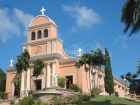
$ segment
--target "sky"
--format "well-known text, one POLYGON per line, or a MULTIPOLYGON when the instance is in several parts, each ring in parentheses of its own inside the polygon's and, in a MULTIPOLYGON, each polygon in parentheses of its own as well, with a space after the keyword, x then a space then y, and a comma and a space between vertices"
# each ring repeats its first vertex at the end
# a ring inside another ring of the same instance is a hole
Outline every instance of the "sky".
POLYGON ((66 53, 74 58, 79 54, 75 53, 80 47, 84 52, 88 51, 95 50, 99 47, 104 53, 104 48, 106 47, 110 54, 112 70, 113 74, 119 77, 123 74, 130 72, 135 73, 137 69, 138 64, 138 60, 140 60, 140 56, 139 49, 138 45, 140 45, 140 38, 139 33, 135 34, 128 38, 129 32, 124 35, 123 30, 125 28, 124 24, 120 21, 122 7, 126 0, 33 0, 3 0, 0 4, 0 68, 5 72, 7 71, 4 69, 10 65, 10 59, 14 59, 14 65, 16 62, 16 57, 21 54, 22 50, 22 44, 27 42, 28 31, 28 27, 31 20, 35 17, 42 14, 40 11, 43 6, 46 10, 45 15, 52 19, 57 25, 57 36, 63 40, 63 48, 66 53))

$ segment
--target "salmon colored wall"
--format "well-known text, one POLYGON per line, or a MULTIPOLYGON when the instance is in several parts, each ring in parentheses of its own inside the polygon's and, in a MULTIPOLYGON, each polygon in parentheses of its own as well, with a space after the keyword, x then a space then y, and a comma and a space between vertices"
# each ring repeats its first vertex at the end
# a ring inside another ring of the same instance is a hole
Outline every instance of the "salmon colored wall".
POLYGON ((63 77, 65 77, 65 75, 73 75, 74 76, 74 80, 73 81, 75 85, 77 82, 77 78, 76 80, 77 76, 77 69, 76 71, 75 67, 73 63, 68 63, 70 64, 60 64, 60 75, 58 76, 63 77))
POLYGON ((47 52, 47 48, 46 50, 47 46, 47 43, 43 43, 39 44, 33 45, 31 47, 31 52, 30 56, 35 56, 36 54, 35 55, 36 47, 41 46, 42 48, 42 54, 46 54, 47 52))
POLYGON ((64 59, 71 58, 69 56, 65 54, 62 50, 63 49, 62 44, 62 42, 58 41, 56 41, 57 47, 56 49, 57 53, 61 54, 64 58, 64 59))
POLYGON ((21 79, 21 74, 19 73, 17 74, 16 70, 11 70, 13 71, 9 71, 7 72, 6 81, 6 92, 9 93, 8 96, 9 97, 13 96, 12 95, 12 82, 18 80, 18 78, 21 79))
POLYGON ((50 22, 49 19, 44 16, 39 16, 35 18, 30 25, 31 26, 35 26, 36 25, 45 23, 50 22))
POLYGON ((55 59, 56 67, 56 73, 59 74, 60 74, 59 63, 58 59, 55 59))
POLYGON ((57 28, 52 25, 51 26, 51 31, 50 29, 51 34, 51 38, 56 37, 57 37, 57 28))

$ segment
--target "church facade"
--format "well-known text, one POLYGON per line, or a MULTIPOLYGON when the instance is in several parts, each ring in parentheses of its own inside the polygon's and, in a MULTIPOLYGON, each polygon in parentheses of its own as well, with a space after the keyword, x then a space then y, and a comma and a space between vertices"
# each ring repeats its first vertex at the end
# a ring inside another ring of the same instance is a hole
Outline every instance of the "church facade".
MULTIPOLYGON (((25 76, 25 72, 19 73, 17 73, 15 67, 11 65, 6 68, 7 72, 6 85, 6 92, 9 93, 9 97, 12 97, 16 95, 15 82, 18 81, 18 77, 21 81, 21 92, 25 90, 24 87, 24 83, 26 79, 27 81, 27 89, 30 90, 42 90, 43 88, 47 88, 53 86, 54 86, 54 79, 52 75, 53 74, 59 74, 59 77, 66 77, 68 80, 65 85, 65 88, 69 89, 70 85, 73 84, 77 84, 79 88, 81 88, 83 92, 88 92, 86 76, 85 67, 81 67, 78 71, 75 67, 75 63, 78 58, 78 56, 74 58, 71 57, 66 54, 63 49, 63 41, 59 38, 57 36, 57 26, 55 22, 44 14, 44 7, 42 10, 42 15, 39 15, 34 18, 30 23, 28 29, 28 42, 22 44, 22 50, 27 49, 30 55, 30 67, 27 72, 27 77, 25 76), (43 70, 43 72, 38 78, 32 77, 33 71, 33 62, 35 62, 38 58, 42 60, 44 62, 45 66, 43 70)), ((101 93, 99 94, 102 95, 109 95, 105 92, 104 85, 104 76, 105 78, 104 70, 100 70, 99 68, 94 68, 95 72, 91 73, 90 80, 92 81, 90 81, 92 88, 95 87, 101 87, 103 88, 101 93)), ((118 78, 114 76, 114 86, 115 92, 117 92, 119 96, 120 97, 124 97, 124 95, 129 93, 129 87, 118 78)))

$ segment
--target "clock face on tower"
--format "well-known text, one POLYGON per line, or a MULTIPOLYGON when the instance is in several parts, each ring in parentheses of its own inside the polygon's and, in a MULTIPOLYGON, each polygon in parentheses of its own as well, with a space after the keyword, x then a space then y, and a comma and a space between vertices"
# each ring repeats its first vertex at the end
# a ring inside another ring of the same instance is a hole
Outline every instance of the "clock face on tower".
POLYGON ((35 55, 41 55, 42 53, 42 47, 41 46, 37 46, 35 49, 35 53, 34 51, 35 55))

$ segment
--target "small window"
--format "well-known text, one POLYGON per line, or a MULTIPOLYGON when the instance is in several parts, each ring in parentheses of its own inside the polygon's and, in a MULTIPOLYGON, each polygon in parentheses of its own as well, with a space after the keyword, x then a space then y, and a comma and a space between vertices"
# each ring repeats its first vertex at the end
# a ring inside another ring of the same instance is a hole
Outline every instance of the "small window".
POLYGON ((31 35, 31 40, 35 40, 35 32, 32 32, 31 35))
POLYGON ((42 33, 40 29, 38 32, 38 39, 42 38, 42 33))
POLYGON ((48 29, 45 29, 44 32, 44 38, 47 37, 48 37, 48 29))

